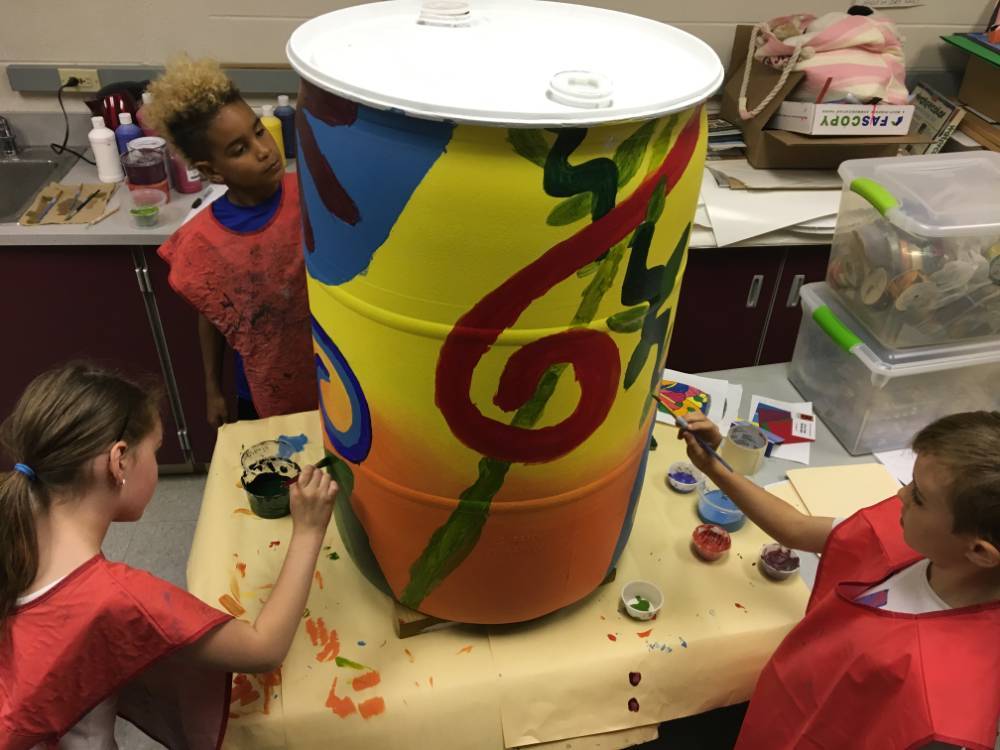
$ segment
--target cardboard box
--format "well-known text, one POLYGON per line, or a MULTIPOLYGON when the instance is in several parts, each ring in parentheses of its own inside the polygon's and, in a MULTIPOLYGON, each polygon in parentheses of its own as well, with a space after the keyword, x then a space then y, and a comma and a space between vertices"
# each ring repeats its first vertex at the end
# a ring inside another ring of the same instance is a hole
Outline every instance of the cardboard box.
MULTIPOLYGON (((837 168, 842 161, 849 159, 894 156, 900 144, 931 142, 926 136, 906 135, 873 136, 869 135, 839 136, 816 136, 765 128, 782 103, 803 77, 803 73, 792 73, 773 99, 756 117, 745 121, 739 117, 738 100, 752 27, 748 25, 739 25, 735 34, 730 66, 723 87, 721 115, 741 128, 747 145, 747 158, 751 165, 758 168, 837 168)), ((748 108, 752 108, 772 90, 780 77, 781 72, 753 60, 747 95, 748 108)))
POLYGON ((970 55, 959 92, 958 98, 964 103, 996 120, 1000 120, 1000 67, 976 55, 970 55))
POLYGON ((783 101, 774 117, 768 122, 768 127, 792 132, 815 135, 900 135, 908 133, 914 110, 914 105, 891 105, 885 104, 871 105, 837 104, 783 101))

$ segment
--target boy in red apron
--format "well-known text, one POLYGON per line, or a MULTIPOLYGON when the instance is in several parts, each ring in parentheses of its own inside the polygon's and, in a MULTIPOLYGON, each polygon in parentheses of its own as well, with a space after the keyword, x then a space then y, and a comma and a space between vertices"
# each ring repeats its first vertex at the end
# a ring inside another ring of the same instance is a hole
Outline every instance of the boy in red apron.
POLYGON ((876 750, 950 746, 994 750, 1000 716, 1000 412, 972 412, 944 417, 923 429, 912 442, 917 456, 912 482, 895 496, 843 520, 808 516, 739 475, 729 471, 699 446, 692 433, 698 433, 715 447, 722 441, 718 429, 701 414, 689 418, 691 431, 682 433, 690 458, 763 530, 787 547, 823 553, 804 619, 788 634, 761 673, 737 744, 738 750, 829 749, 876 750))
POLYGON ((215 186, 226 185, 226 192, 177 231, 158 251, 170 267, 169 284, 198 310, 209 422, 217 426, 229 418, 222 387, 222 360, 226 342, 236 351, 238 418, 255 418, 315 409, 317 393, 301 236, 298 188, 294 177, 285 174, 282 156, 275 141, 215 61, 180 58, 149 87, 154 99, 147 105, 147 117, 215 186))

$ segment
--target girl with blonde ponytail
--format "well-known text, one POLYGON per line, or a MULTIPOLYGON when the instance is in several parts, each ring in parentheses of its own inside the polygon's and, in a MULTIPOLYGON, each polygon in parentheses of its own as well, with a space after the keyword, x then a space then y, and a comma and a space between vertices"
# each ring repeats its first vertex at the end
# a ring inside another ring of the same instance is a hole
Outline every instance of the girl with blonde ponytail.
POLYGON ((116 374, 76 362, 38 376, 28 387, 0 429, 0 446, 12 469, 0 474, 0 750, 114 748, 114 717, 121 714, 167 747, 212 750, 220 746, 228 714, 231 671, 267 672, 281 664, 299 623, 337 488, 325 473, 307 466, 291 491, 293 534, 286 559, 270 598, 253 624, 237 621, 178 588, 147 573, 105 559, 99 550, 111 521, 138 521, 151 499, 157 482, 156 453, 162 438, 156 393, 116 374))

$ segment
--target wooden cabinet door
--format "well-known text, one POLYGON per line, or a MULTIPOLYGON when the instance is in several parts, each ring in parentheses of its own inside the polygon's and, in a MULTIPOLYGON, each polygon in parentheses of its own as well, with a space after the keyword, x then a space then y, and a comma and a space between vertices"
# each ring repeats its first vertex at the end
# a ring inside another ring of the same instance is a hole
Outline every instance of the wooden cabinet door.
MULTIPOLYGON (((41 372, 74 359, 83 359, 135 376, 146 377, 166 391, 161 368, 129 247, 60 246, 0 247, 0 314, 6 323, 0 379, 0 415, 7 417, 26 385, 41 372)), ((185 460, 167 398, 161 400, 164 440, 158 457, 161 464, 184 464, 185 460)))
POLYGON ((749 248, 689 249, 687 268, 682 283, 666 364, 669 368, 693 373, 755 365, 769 310, 778 279, 784 248, 749 248))
POLYGON ((788 247, 782 272, 764 337, 758 364, 771 364, 791 360, 802 316, 798 290, 803 284, 821 281, 825 278, 830 252, 830 245, 788 247))

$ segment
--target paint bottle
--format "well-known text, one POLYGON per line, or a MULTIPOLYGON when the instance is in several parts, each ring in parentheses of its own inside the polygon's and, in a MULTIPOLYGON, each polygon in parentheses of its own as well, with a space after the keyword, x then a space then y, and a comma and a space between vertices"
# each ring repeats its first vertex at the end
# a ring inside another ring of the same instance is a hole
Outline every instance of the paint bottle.
POLYGON ((126 154, 128 143, 137 138, 143 137, 143 132, 141 128, 133 123, 131 114, 127 112, 123 112, 119 116, 120 125, 115 129, 115 136, 119 155, 126 154))
POLYGON ((263 105, 262 109, 261 122, 274 139, 282 159, 282 163, 285 164, 284 142, 282 132, 282 125, 280 120, 274 116, 274 109, 273 105, 263 105))
POLYGON ((124 180, 124 174, 117 149, 115 133, 105 125, 103 117, 97 116, 91 118, 92 129, 87 136, 96 162, 99 180, 105 183, 116 183, 124 180))
POLYGON ((135 119, 145 136, 150 137, 158 136, 158 133, 151 126, 148 122, 146 112, 146 106, 152 102, 152 94, 145 92, 142 95, 142 106, 136 113, 135 119))
POLYGON ((278 107, 274 110, 274 114, 281 122, 284 145, 284 154, 286 159, 295 158, 296 152, 295 110, 289 103, 289 96, 285 95, 278 95, 278 107))

